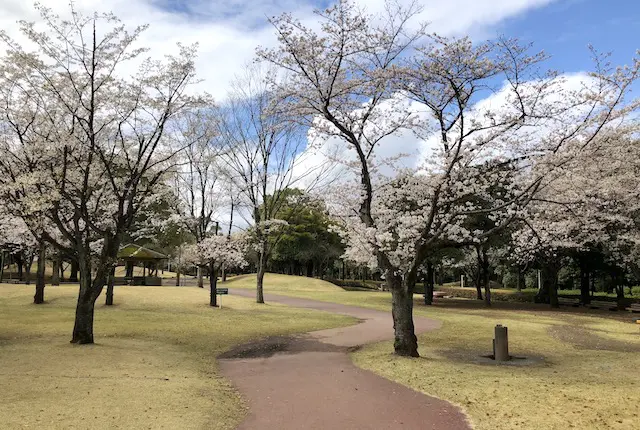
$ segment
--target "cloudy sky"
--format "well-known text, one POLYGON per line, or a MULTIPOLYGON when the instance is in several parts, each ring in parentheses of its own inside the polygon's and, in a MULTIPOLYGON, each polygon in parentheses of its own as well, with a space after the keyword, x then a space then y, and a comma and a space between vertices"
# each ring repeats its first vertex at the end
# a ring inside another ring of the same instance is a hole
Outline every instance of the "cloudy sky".
MULTIPOLYGON (((550 66, 568 72, 579 72, 589 66, 589 54, 586 47, 590 42, 602 51, 612 51, 614 63, 623 63, 629 60, 638 46, 637 30, 640 26, 640 3, 634 0, 442 0, 420 0, 424 7, 422 18, 431 23, 430 30, 448 35, 468 34, 477 39, 489 38, 501 34, 518 37, 525 41, 535 42, 535 48, 544 49, 553 56, 550 66)), ((331 0, 112 0, 76 0, 77 7, 82 10, 112 11, 128 24, 151 24, 142 41, 158 55, 172 48, 177 41, 200 44, 199 73, 204 80, 203 86, 218 99, 224 97, 227 85, 232 76, 253 58, 256 45, 271 46, 275 40, 272 29, 265 18, 287 11, 304 20, 311 20, 313 8, 327 6, 331 0)), ((1 0, 0 5, 0 28, 13 35, 17 33, 17 20, 23 19, 37 21, 38 15, 29 0, 1 0)), ((64 13, 68 0, 40 0, 47 6, 64 13)), ((358 0, 373 12, 382 7, 384 0, 358 0)))

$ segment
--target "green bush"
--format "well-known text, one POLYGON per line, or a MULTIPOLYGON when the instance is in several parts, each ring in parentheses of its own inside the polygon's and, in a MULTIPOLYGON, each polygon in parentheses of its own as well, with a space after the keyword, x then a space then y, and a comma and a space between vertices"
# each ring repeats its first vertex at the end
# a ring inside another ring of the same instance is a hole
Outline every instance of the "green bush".
POLYGON ((507 288, 517 288, 517 283, 518 279, 517 273, 515 273, 511 271, 506 271, 503 276, 502 282, 504 287, 507 288))

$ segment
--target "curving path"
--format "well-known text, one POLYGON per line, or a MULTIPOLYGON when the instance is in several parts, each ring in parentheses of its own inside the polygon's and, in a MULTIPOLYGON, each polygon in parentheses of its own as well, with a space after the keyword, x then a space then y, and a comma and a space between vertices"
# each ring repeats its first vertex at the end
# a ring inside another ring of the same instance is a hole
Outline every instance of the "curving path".
MULTIPOLYGON (((241 346, 221 356, 219 361, 222 374, 230 380, 249 402, 249 413, 238 429, 265 430, 303 430, 323 429, 337 430, 430 429, 447 430, 471 428, 460 409, 445 401, 428 396, 359 368, 352 364, 348 352, 361 345, 393 338, 391 319, 389 313, 362 308, 298 298, 266 294, 264 300, 292 306, 332 312, 352 316, 361 320, 360 324, 342 328, 323 330, 292 337, 278 337, 241 346)), ((440 322, 424 318, 415 318, 416 333, 440 328, 440 322)), ((255 297, 255 291, 230 289, 232 295, 255 297)))

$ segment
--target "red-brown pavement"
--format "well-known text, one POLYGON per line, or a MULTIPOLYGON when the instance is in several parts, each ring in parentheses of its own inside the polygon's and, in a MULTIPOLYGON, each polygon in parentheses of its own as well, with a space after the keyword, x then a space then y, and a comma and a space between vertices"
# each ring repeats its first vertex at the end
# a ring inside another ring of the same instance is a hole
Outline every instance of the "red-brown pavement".
MULTIPOLYGON (((428 396, 359 368, 352 364, 348 352, 350 348, 393 338, 392 320, 389 313, 357 307, 305 299, 266 294, 264 300, 296 307, 315 309, 352 316, 361 320, 359 324, 347 327, 318 331, 286 338, 275 338, 242 346, 222 356, 219 360, 222 374, 232 382, 248 402, 249 413, 238 429, 264 430, 369 429, 425 429, 454 430, 471 428, 461 410, 448 402, 428 396)), ((414 321, 417 333, 440 328, 440 321, 416 317, 414 321)), ((229 289, 231 294, 249 297, 255 297, 255 290, 229 289)), ((424 372, 430 371, 426 360, 424 372)))

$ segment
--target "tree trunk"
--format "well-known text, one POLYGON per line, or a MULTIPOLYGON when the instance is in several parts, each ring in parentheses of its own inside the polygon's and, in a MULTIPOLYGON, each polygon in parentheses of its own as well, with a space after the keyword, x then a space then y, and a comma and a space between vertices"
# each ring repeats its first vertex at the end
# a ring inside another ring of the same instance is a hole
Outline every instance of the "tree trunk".
POLYGON ((54 287, 60 285, 60 259, 58 255, 55 255, 53 259, 52 266, 52 274, 51 283, 54 287))
POLYGON ((424 289, 425 295, 424 299, 425 301, 425 305, 432 305, 433 301, 434 283, 434 270, 433 263, 427 260, 427 271, 426 276, 424 280, 424 289))
POLYGON ((210 306, 214 307, 218 307, 217 300, 217 277, 218 275, 217 270, 215 267, 215 263, 213 260, 210 264, 209 269, 210 277, 209 275, 210 289, 210 306))
POLYGON ((415 285, 415 273, 403 279, 391 270, 386 270, 387 281, 392 294, 392 314, 394 325, 394 350, 396 355, 402 356, 419 357, 418 350, 417 339, 414 328, 413 319, 413 288, 415 285))
POLYGON ((105 305, 108 306, 112 306, 113 304, 114 289, 115 277, 115 267, 113 267, 110 272, 107 285, 105 305))
POLYGON ((221 280, 222 282, 226 282, 227 278, 227 273, 225 265, 223 264, 221 268, 221 280))
POLYGON ((36 286, 35 290, 34 301, 35 304, 40 304, 44 303, 45 276, 46 260, 46 245, 44 241, 41 241, 39 245, 37 268, 36 286))
POLYGON ((517 291, 521 291, 525 286, 525 275, 524 271, 521 266, 518 266, 517 271, 518 271, 517 276, 517 291))
POLYGON ((93 330, 94 308, 95 302, 89 298, 85 297, 82 294, 78 299, 76 310, 75 321, 71 343, 80 344, 94 344, 93 330))
POLYGON ((134 275, 134 265, 132 261, 126 261, 125 264, 125 277, 130 278, 132 278, 134 275))
POLYGON ((540 303, 549 303, 554 309, 559 307, 557 291, 558 285, 558 275, 559 267, 554 263, 547 263, 542 270, 542 285, 536 297, 536 301, 540 303))
POLYGON ((551 276, 550 295, 550 303, 551 307, 555 308, 559 308, 558 293, 558 268, 554 266, 549 274, 551 276))
POLYGON ((475 284, 477 292, 477 300, 483 300, 482 287, 481 283, 482 279, 482 260, 480 247, 476 245, 477 269, 475 276, 475 284))
POLYGON ((204 286, 203 275, 203 271, 201 266, 197 266, 197 283, 199 288, 203 288, 204 286))
POLYGON ((25 281, 27 285, 31 285, 31 270, 34 258, 33 256, 27 259, 25 263, 25 281))
POLYGON ((483 247, 482 252, 482 282, 484 287, 485 295, 485 305, 490 308, 491 305, 491 294, 490 290, 489 267, 489 262, 486 248, 483 247))
POLYGON ((16 260, 17 269, 18 273, 17 273, 19 281, 24 281, 23 262, 22 257, 21 255, 17 255, 15 260, 16 260))
POLYGON ((179 268, 176 272, 176 284, 174 285, 179 286, 180 286, 180 271, 179 268))
POLYGON ((313 260, 309 260, 307 263, 306 270, 306 276, 309 277, 313 277, 314 264, 313 260))
POLYGON ((78 255, 79 263, 78 265, 80 289, 76 309, 75 321, 71 343, 82 344, 90 344, 94 343, 93 328, 95 301, 94 294, 92 294, 91 269, 89 258, 84 258, 78 255))
POLYGON ((266 254, 266 245, 264 242, 261 246, 258 263, 257 273, 256 298, 256 303, 264 303, 263 285, 264 277, 266 270, 267 257, 266 254))
POLYGON ((71 261, 70 274, 69 281, 72 282, 78 282, 79 280, 78 275, 79 269, 79 265, 76 259, 75 259, 71 261))
POLYGON ((95 271, 92 271, 92 257, 88 251, 85 243, 78 244, 76 247, 80 277, 80 286, 76 308, 75 322, 72 337, 71 343, 84 344, 90 344, 94 342, 93 331, 93 327, 95 303, 102 291, 109 278, 111 271, 115 266, 117 260, 116 258, 120 242, 120 238, 117 234, 114 238, 105 238, 103 249, 100 259, 96 262, 95 271), (92 273, 95 273, 92 280, 92 273))
POLYGON ((588 304, 591 302, 590 291, 590 274, 588 266, 586 262, 580 260, 580 290, 581 302, 584 304, 588 304))

